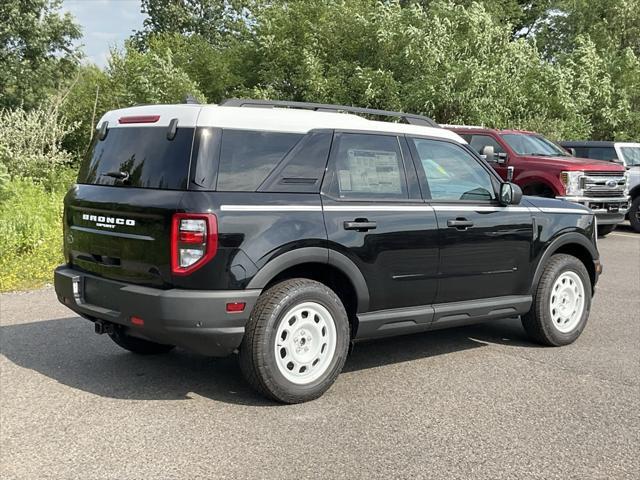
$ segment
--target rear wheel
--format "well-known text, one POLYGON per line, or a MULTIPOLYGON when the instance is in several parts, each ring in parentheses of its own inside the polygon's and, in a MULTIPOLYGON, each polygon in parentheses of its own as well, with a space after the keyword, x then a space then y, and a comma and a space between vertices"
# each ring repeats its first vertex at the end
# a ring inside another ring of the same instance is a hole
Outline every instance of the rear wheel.
POLYGON ((589 275, 583 263, 574 256, 563 254, 553 255, 545 267, 536 289, 530 311, 522 317, 522 323, 529 337, 536 342, 551 346, 560 346, 572 343, 579 337, 586 325, 589 316, 592 292, 589 275))
POLYGON ((632 202, 628 214, 631 226, 636 232, 640 233, 640 196, 637 196, 632 202))
POLYGON ((248 382, 258 391, 271 398, 284 403, 299 403, 318 398, 332 385, 343 367, 347 356, 349 341, 349 325, 346 312, 341 301, 333 291, 323 284, 307 279, 291 279, 275 285, 261 295, 248 322, 239 357, 241 369, 248 382))
POLYGON ((113 333, 110 333, 109 336, 116 344, 125 349, 134 353, 142 355, 150 355, 167 353, 176 347, 173 345, 169 345, 161 344, 128 335, 123 328, 116 328, 113 333))
POLYGON ((597 227, 599 237, 604 237, 612 232, 616 227, 616 225, 603 225, 597 227))

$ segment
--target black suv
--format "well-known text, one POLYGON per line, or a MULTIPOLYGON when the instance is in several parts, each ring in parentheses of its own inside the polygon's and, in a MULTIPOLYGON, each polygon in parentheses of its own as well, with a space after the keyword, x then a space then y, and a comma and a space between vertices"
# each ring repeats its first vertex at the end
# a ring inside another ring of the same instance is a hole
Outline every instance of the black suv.
POLYGON ((262 393, 281 402, 294 403, 317 398, 329 388, 343 368, 351 342, 521 315, 526 332, 537 342, 555 346, 573 343, 585 327, 600 267, 594 214, 585 207, 555 199, 523 197, 517 185, 506 183, 458 136, 422 116, 331 105, 235 100, 219 105, 165 105, 137 107, 109 112, 102 119, 76 183, 65 198, 64 241, 66 264, 55 270, 55 287, 59 300, 95 325, 95 332, 108 334, 119 346, 141 355, 167 352, 176 345, 206 355, 222 356, 236 352, 247 380, 262 393), (401 122, 372 121, 372 115, 400 118, 401 122))

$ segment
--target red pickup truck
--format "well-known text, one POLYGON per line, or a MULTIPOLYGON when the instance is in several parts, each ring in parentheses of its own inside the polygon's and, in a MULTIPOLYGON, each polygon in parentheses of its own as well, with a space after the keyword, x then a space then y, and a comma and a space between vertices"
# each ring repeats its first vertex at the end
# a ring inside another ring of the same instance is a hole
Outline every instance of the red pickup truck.
POLYGON ((584 205, 592 209, 597 217, 599 234, 603 236, 611 232, 617 224, 623 221, 629 205, 627 179, 624 167, 615 163, 574 157, 561 147, 537 133, 518 130, 500 130, 471 126, 443 125, 443 127, 453 131, 463 137, 473 149, 485 157, 502 178, 510 179, 521 187, 525 195, 529 195, 559 198, 584 205))

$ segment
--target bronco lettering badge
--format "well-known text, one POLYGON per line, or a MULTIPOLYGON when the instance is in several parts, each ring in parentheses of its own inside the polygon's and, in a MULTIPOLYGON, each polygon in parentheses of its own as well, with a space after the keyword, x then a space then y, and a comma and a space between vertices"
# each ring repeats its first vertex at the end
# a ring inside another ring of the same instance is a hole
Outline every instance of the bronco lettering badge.
POLYGON ((88 221, 93 222, 99 227, 109 228, 113 228, 117 225, 135 226, 136 222, 132 219, 128 219, 117 217, 101 216, 97 215, 83 214, 81 219, 88 221))

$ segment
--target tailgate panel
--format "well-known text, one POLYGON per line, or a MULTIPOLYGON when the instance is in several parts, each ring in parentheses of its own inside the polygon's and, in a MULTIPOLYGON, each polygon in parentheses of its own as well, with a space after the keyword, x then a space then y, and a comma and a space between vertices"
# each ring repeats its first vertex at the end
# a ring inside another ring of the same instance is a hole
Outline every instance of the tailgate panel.
POLYGON ((65 250, 72 265, 84 271, 106 278, 130 283, 167 288, 171 285, 170 260, 170 241, 171 217, 177 210, 185 192, 164 190, 159 193, 155 190, 86 185, 77 185, 65 198, 65 250))

